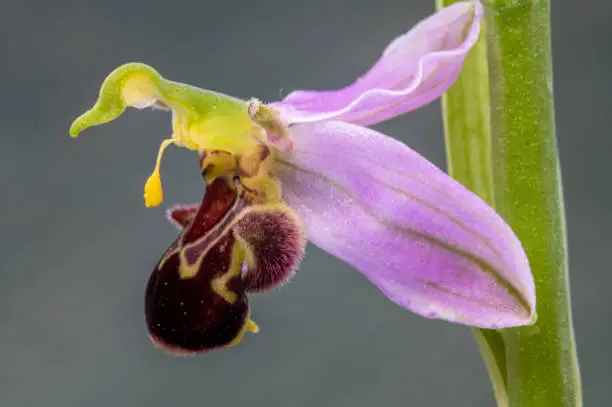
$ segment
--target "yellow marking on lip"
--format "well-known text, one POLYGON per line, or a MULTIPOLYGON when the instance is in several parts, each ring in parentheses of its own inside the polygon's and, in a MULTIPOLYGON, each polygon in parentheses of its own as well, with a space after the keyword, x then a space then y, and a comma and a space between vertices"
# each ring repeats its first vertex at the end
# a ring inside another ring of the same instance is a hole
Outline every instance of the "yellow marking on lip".
MULTIPOLYGON (((241 201, 240 192, 230 207, 219 221, 208 231, 190 244, 184 245, 181 236, 175 246, 168 249, 160 261, 157 268, 162 269, 169 258, 174 255, 178 255, 179 259, 179 275, 181 279, 188 279, 196 276, 202 260, 211 248, 218 243, 221 238, 227 233, 234 223, 232 220, 219 234, 219 230, 223 224, 226 218, 235 212, 237 206, 241 201), (185 251, 199 244, 211 234, 218 236, 200 253, 194 264, 190 266, 185 254, 185 251)), ((186 233, 184 229, 183 234, 186 233)))
MULTIPOLYGON (((221 239, 225 237, 227 233, 230 233, 237 219, 233 219, 217 236, 198 256, 197 261, 190 265, 186 258, 185 251, 192 247, 201 243, 201 241, 207 238, 209 233, 218 229, 223 220, 219 221, 211 231, 195 241, 185 246, 179 246, 177 250, 179 254, 179 263, 180 261, 179 274, 181 279, 188 279, 196 276, 203 260, 211 248, 218 244, 221 239)), ((228 212, 228 213, 236 208, 233 205, 228 212)), ((234 204, 236 206, 238 202, 238 197, 234 204)), ((232 252, 232 259, 234 255, 232 252)))
POLYGON ((234 304, 238 299, 238 295, 227 288, 227 284, 232 277, 234 277, 230 271, 229 271, 219 277, 211 280, 211 287, 213 291, 224 299, 227 303, 234 304))
POLYGON ((234 278, 240 276, 242 264, 245 256, 245 251, 241 244, 236 240, 232 249, 231 262, 226 272, 220 276, 211 280, 211 289, 228 303, 233 304, 239 299, 239 295, 229 289, 228 286, 229 281, 234 278))
MULTIPOLYGON (((209 231, 204 236, 184 246, 181 241, 164 255, 160 261, 157 269, 161 269, 169 258, 174 255, 178 255, 179 265, 178 271, 181 279, 187 279, 194 278, 198 273, 205 257, 213 246, 218 245, 220 240, 227 236, 228 233, 232 233, 232 228, 245 216, 264 207, 282 207, 283 205, 279 203, 270 203, 266 205, 260 205, 248 206, 235 213, 236 207, 244 197, 240 194, 247 193, 243 190, 238 196, 233 204, 222 219, 209 231), (211 234, 216 236, 198 255, 196 261, 191 265, 186 256, 186 250, 198 245, 211 234), (228 214, 235 217, 220 230, 228 214)), ((241 241, 240 237, 235 236, 236 240, 235 246, 239 244, 241 252, 239 255, 241 261, 236 267, 235 271, 231 266, 228 272, 237 273, 232 275, 240 276, 242 263, 251 265, 255 262, 245 242, 241 241)), ((219 285, 216 292, 223 296, 224 289, 219 285)), ((222 276, 217 278, 229 278, 226 273, 222 276)), ((232 252, 232 260, 236 254, 232 252)), ((222 284, 220 281, 213 284, 222 284)), ((224 297, 228 302, 232 301, 224 297)))

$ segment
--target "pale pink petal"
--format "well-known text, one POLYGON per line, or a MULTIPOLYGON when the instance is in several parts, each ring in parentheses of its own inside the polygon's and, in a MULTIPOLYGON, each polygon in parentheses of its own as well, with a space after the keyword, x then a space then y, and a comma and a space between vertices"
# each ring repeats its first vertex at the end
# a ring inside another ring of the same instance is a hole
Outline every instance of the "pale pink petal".
POLYGON ((398 38, 387 47, 379 61, 363 76, 351 85, 342 89, 330 91, 309 91, 301 90, 290 93, 283 101, 272 104, 281 114, 282 119, 287 123, 300 123, 334 119, 365 125, 371 125, 405 113, 418 108, 441 96, 455 81, 461 69, 465 57, 478 38, 482 13, 482 5, 478 2, 467 1, 454 4, 443 9, 422 21, 406 34, 398 38))
POLYGON ((367 128, 343 122, 320 122, 297 125, 292 128, 294 147, 292 151, 279 157, 276 172, 283 184, 283 198, 301 217, 306 227, 308 238, 316 245, 352 265, 364 274, 394 302, 421 315, 486 328, 499 328, 528 324, 533 321, 535 309, 535 288, 526 255, 517 237, 497 213, 479 198, 424 158, 400 142, 367 128))

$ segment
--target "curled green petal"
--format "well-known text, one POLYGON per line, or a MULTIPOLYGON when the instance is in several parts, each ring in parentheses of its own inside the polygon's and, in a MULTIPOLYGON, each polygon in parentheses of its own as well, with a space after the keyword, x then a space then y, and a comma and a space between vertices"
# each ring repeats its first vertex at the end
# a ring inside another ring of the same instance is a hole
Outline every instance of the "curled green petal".
POLYGON ((82 131, 90 127, 110 122, 122 114, 125 109, 128 105, 124 99, 123 91, 126 84, 129 80, 138 77, 150 79, 154 83, 162 79, 160 75, 154 69, 147 65, 138 63, 128 63, 117 68, 111 72, 103 83, 100 90, 98 100, 92 108, 77 118, 73 123, 70 129, 70 135, 74 137, 78 136, 82 131))

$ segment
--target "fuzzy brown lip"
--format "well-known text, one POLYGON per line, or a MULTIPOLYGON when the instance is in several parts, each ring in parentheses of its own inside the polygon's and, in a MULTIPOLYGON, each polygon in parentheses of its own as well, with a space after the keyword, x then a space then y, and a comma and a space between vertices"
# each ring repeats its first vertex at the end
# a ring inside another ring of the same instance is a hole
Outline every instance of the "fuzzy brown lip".
POLYGON ((208 187, 200 205, 177 206, 167 214, 174 224, 182 228, 182 232, 159 261, 148 282, 145 298, 145 312, 150 337, 156 346, 173 355, 184 355, 204 352, 238 343, 246 331, 256 332, 257 326, 249 320, 248 292, 262 292, 281 285, 293 276, 302 256, 306 242, 301 222, 295 213, 283 202, 267 202, 254 198, 251 192, 232 179, 216 178, 208 187))
MULTIPOLYGON (((231 273, 236 267, 233 252, 236 241, 233 234, 225 232, 219 225, 233 216, 232 211, 236 207, 238 194, 235 188, 223 179, 219 179, 209 185, 201 204, 197 207, 192 207, 195 212, 191 217, 181 212, 183 222, 188 221, 181 233, 162 258, 156 267, 148 282, 145 298, 145 312, 149 333, 154 343, 168 353, 182 355, 203 352, 228 345, 239 334, 247 319, 249 312, 248 301, 245 294, 245 287, 239 265, 238 273, 231 273), (234 300, 230 302, 219 292, 214 290, 213 281, 225 275, 229 276, 224 281, 224 287, 234 300), (185 260, 189 263, 198 262, 197 272, 190 278, 184 278, 181 274, 181 268, 186 265, 185 260), (198 246, 202 241, 207 251, 203 254, 194 249, 190 256, 185 255, 188 245, 198 246), (215 244, 205 243, 214 238, 215 244)), ((173 220, 179 221, 178 217, 173 220)))

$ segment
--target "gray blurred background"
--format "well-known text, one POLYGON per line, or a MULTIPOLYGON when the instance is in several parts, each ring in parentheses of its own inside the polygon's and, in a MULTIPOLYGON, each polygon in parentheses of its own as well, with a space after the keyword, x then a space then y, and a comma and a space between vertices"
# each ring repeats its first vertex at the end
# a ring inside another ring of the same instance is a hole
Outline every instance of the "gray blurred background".
MULTIPOLYGON (((170 122, 167 113, 132 110, 112 124, 90 130, 74 141, 67 135, 70 122, 94 102, 103 77, 121 63, 138 60, 153 65, 167 77, 245 98, 255 96, 270 102, 296 88, 326 89, 345 86, 375 62, 386 44, 432 11, 434 1, 384 0, 238 1, 0 0, 0 185, 2 189, 0 248, 0 407, 58 406, 268 406, 492 406, 494 402, 485 370, 468 328, 422 319, 392 304, 357 271, 311 246, 296 278, 273 294, 251 297, 254 318, 263 329, 258 335, 248 335, 239 347, 190 358, 169 357, 152 347, 146 335, 142 310, 144 286, 153 266, 178 232, 164 220, 164 208, 175 202, 196 202, 202 193, 196 158, 186 150, 170 149, 163 162, 165 201, 161 208, 145 209, 142 199, 142 186, 152 168, 160 140, 169 134, 170 122)), ((610 125, 612 5, 602 0, 578 2, 556 1, 552 10, 558 126, 568 219, 573 307, 586 406, 608 406, 612 373, 610 269, 611 234, 610 125)), ((438 102, 376 128, 405 142, 437 164, 444 167, 443 141, 438 102)))

